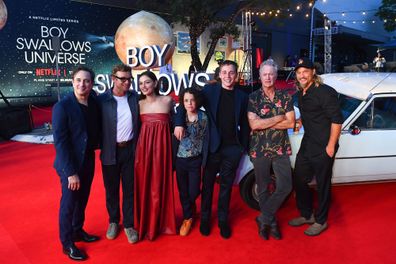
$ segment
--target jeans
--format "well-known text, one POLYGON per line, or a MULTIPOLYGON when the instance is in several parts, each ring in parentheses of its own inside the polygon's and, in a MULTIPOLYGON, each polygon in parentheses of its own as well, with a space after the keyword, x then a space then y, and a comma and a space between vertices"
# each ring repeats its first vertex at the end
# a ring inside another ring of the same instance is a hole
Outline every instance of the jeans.
POLYGON ((200 193, 201 176, 201 172, 202 156, 194 157, 182 158, 178 157, 176 160, 176 174, 180 200, 182 206, 183 212, 183 218, 188 219, 192 218, 193 214, 193 206, 195 205, 195 201, 200 193))
POLYGON ((262 157, 253 159, 254 170, 256 182, 258 189, 258 194, 260 210, 261 213, 259 217, 260 222, 268 225, 272 225, 276 224, 276 218, 275 214, 282 204, 284 200, 292 190, 292 181, 290 160, 288 155, 285 155, 272 158, 262 157), (276 181, 275 180, 276 188, 272 195, 269 191, 268 186, 271 182, 271 175, 270 170, 272 164, 275 175, 276 181))
POLYGON ((125 228, 134 227, 134 152, 134 147, 130 145, 125 147, 117 147, 116 152, 116 164, 112 165, 102 165, 103 179, 106 192, 106 206, 109 216, 109 222, 118 224, 120 220, 120 181, 122 184, 122 202, 123 224, 125 228))

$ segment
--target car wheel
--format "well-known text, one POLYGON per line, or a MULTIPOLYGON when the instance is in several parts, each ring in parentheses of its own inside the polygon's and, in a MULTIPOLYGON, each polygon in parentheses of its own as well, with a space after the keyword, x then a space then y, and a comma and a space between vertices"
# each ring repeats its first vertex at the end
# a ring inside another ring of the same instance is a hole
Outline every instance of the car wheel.
POLYGON ((255 175, 253 170, 252 170, 243 178, 239 184, 240 194, 244 202, 250 207, 254 209, 259 210, 257 187, 255 180, 255 175))

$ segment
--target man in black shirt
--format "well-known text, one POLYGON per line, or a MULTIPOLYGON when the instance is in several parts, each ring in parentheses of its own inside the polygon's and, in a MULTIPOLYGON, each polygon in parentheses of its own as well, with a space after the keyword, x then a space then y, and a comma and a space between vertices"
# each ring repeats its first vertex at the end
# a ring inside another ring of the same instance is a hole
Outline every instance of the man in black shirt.
POLYGON ((343 120, 338 100, 337 92, 332 88, 323 84, 319 76, 317 76, 312 62, 307 58, 301 58, 295 68, 297 83, 299 88, 298 99, 302 122, 304 129, 304 134, 299 151, 296 158, 295 171, 295 186, 297 205, 300 212, 301 216, 289 221, 290 226, 299 226, 305 224, 312 224, 304 233, 310 236, 318 235, 328 228, 327 221, 331 195, 331 185, 332 169, 336 152, 338 148, 338 141, 343 120), (318 197, 318 207, 314 215, 312 193, 308 185, 312 180, 315 175, 316 180, 318 197))
MULTIPOLYGON (((203 176, 202 194, 201 203, 201 218, 200 231, 202 235, 208 236, 210 232, 210 224, 213 190, 217 172, 220 176, 220 188, 218 202, 218 224, 221 236, 226 239, 231 236, 231 229, 228 222, 229 207, 233 183, 242 153, 248 149, 249 126, 247 118, 247 109, 248 97, 246 93, 234 87, 237 79, 237 71, 238 67, 235 62, 226 60, 220 65, 220 75, 221 83, 216 83, 205 86, 202 92, 203 100, 203 104, 209 120, 209 153, 203 176)), ((184 132, 183 128, 185 117, 185 112, 179 107, 175 119, 175 136, 180 140, 184 132)))
POLYGON ((87 258, 86 254, 75 246, 74 242, 78 241, 91 242, 97 241, 100 238, 86 233, 83 229, 85 214, 85 209, 87 205, 94 173, 95 161, 95 154, 94 150, 99 147, 100 133, 100 119, 99 108, 95 96, 92 92, 94 81, 94 74, 91 69, 84 67, 78 67, 72 74, 73 93, 68 95, 54 106, 53 111, 53 133, 56 155, 54 166, 60 178, 62 193, 59 216, 60 238, 63 248, 63 252, 69 256, 72 260, 84 260, 87 258))

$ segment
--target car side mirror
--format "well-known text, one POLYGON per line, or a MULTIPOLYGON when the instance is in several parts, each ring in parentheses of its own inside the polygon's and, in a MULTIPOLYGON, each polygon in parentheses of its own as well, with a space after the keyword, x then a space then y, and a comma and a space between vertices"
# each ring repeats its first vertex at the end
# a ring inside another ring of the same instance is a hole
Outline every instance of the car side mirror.
POLYGON ((354 125, 352 127, 351 125, 350 133, 353 135, 357 135, 361 133, 361 130, 358 126, 354 125))

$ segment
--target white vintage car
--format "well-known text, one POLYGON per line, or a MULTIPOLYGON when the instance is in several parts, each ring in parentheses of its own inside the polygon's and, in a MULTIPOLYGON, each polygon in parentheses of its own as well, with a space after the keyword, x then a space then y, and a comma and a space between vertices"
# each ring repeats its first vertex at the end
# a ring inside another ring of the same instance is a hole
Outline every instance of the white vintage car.
MULTIPOLYGON (((396 73, 338 73, 322 75, 324 83, 336 89, 339 94, 342 112, 344 119, 339 143, 340 147, 336 155, 333 171, 332 183, 346 183, 391 180, 396 180, 396 73)), ((240 187, 241 196, 248 205, 254 208, 258 208, 256 188, 252 163, 246 154, 241 160, 235 181, 240 187)), ((290 158, 293 169, 295 160, 304 132, 295 133, 291 132, 289 135, 292 146, 293 154, 290 158)))

